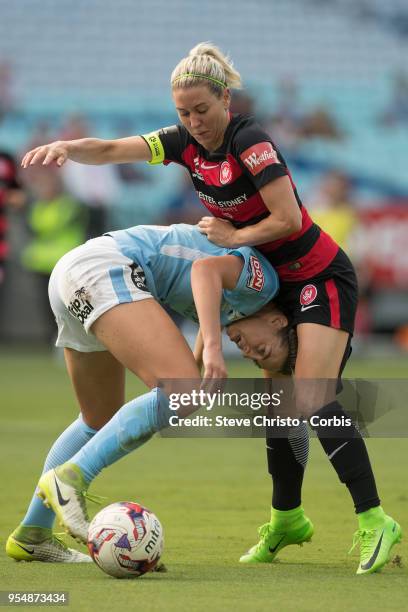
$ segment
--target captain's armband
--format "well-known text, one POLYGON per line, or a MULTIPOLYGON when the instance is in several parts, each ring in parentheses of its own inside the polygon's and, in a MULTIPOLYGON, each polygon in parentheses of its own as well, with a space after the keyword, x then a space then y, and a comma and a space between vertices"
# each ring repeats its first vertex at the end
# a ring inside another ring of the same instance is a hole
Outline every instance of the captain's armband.
POLYGON ((152 159, 148 163, 152 165, 163 163, 165 157, 164 148, 159 136, 157 132, 152 132, 142 136, 148 145, 150 149, 152 155, 152 159))

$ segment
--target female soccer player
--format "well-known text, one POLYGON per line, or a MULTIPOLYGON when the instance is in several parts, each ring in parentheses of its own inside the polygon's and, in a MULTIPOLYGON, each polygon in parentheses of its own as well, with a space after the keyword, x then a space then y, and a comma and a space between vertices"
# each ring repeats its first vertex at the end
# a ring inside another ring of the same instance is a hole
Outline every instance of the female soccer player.
MULTIPOLYGON (((297 331, 298 351, 294 375, 298 379, 337 379, 352 336, 357 300, 357 283, 352 264, 336 243, 311 220, 299 197, 284 159, 267 133, 252 118, 230 114, 231 88, 241 88, 241 78, 229 60, 213 44, 201 43, 179 62, 171 76, 172 93, 180 124, 146 135, 114 140, 86 139, 56 142, 36 148, 25 155, 22 161, 24 167, 41 162, 46 165, 55 161, 60 167, 67 159, 90 164, 148 161, 153 164, 176 162, 186 167, 202 204, 214 215, 204 217, 198 225, 213 243, 226 247, 256 246, 275 267, 282 282, 280 300, 297 331)), ((322 429, 316 428, 317 435, 341 482, 345 483, 352 497, 358 518, 361 559, 358 573, 374 572, 386 557, 395 538, 393 523, 382 510, 365 444, 357 430, 338 429, 338 438, 327 437, 322 429)), ((308 521, 299 503, 303 474, 298 468, 287 439, 267 449, 269 470, 274 484, 271 521, 255 551, 246 559, 255 562, 270 562, 275 556, 276 534, 284 532, 288 543, 301 524, 307 532, 308 521)), ((304 398, 305 410, 321 415, 328 414, 342 420, 347 416, 339 402, 319 403, 313 390, 309 400, 304 398)))
MULTIPOLYGON (((336 396, 339 388, 337 379, 313 379, 296 377, 298 343, 295 330, 295 316, 291 322, 280 309, 282 301, 278 295, 273 304, 269 304, 253 315, 240 321, 233 322, 226 330, 231 340, 236 343, 245 357, 251 359, 272 378, 276 372, 277 363, 269 346, 279 349, 275 341, 280 327, 288 343, 286 363, 278 362, 278 373, 287 375, 294 374, 294 385, 295 405, 289 407, 289 415, 300 418, 306 417, 317 434, 323 447, 330 444, 332 451, 329 459, 334 463, 334 458, 345 446, 360 445, 362 440, 360 434, 350 419, 335 425, 329 421, 338 416, 336 396), (316 412, 314 408, 317 403, 326 407, 316 412)), ((301 544, 310 540, 314 532, 313 523, 298 508, 279 510, 274 503, 272 507, 272 521, 259 527, 260 541, 239 559, 241 563, 271 563, 281 549, 292 544, 301 544)), ((301 485, 306 464, 308 447, 304 439, 282 438, 282 430, 277 438, 270 429, 267 435, 267 453, 270 471, 273 481, 273 503, 278 495, 285 496, 288 490, 287 477, 294 476, 300 505, 301 485), (284 470, 277 470, 274 460, 287 461, 284 470), (286 470, 286 479, 280 479, 286 470), (288 439, 291 447, 289 452, 287 446, 288 439)), ((390 559, 390 552, 395 543, 400 542, 402 535, 401 527, 389 516, 385 515, 384 525, 379 536, 376 528, 359 529, 355 534, 352 549, 361 541, 361 558, 357 574, 372 573, 382 568, 390 559)), ((355 486, 362 486, 368 496, 371 477, 358 485, 363 466, 355 466, 350 455, 344 480, 352 494, 355 486)), ((339 369, 340 378, 351 350, 344 357, 339 369)), ((284 412, 279 416, 287 416, 284 412)))
MULTIPOLYGON (((70 426, 53 445, 46 460, 39 488, 72 535, 86 542, 88 522, 83 494, 99 471, 143 444, 157 431, 167 425, 170 414, 167 397, 171 392, 190 391, 201 383, 201 377, 193 355, 180 332, 160 304, 167 304, 187 318, 200 321, 204 348, 203 356, 204 376, 208 378, 225 378, 226 372, 221 350, 221 327, 240 317, 250 315, 273 298, 278 288, 278 276, 266 259, 252 248, 226 249, 215 246, 194 226, 181 224, 167 227, 139 226, 93 239, 66 254, 55 267, 50 280, 50 301, 58 326, 57 346, 64 347, 67 368, 81 409, 81 417, 70 426), (125 367, 137 375, 152 391, 124 404, 125 367)), ((86 555, 64 547, 51 533, 54 515, 34 496, 23 522, 7 540, 7 554, 18 560, 77 562, 90 560, 86 555)), ((191 406, 178 410, 177 415, 182 416, 192 410, 191 406)))

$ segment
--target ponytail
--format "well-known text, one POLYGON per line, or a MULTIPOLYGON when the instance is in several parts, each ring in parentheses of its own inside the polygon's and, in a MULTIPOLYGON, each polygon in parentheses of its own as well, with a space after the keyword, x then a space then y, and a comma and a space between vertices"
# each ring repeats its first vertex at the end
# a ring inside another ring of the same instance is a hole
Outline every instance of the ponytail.
POLYGON ((171 84, 173 89, 180 88, 187 88, 203 84, 207 85, 212 92, 220 98, 222 92, 225 88, 242 89, 241 77, 239 73, 233 66, 233 64, 229 57, 223 54, 221 50, 210 42, 202 42, 189 51, 189 55, 181 60, 173 71, 171 77, 171 84))

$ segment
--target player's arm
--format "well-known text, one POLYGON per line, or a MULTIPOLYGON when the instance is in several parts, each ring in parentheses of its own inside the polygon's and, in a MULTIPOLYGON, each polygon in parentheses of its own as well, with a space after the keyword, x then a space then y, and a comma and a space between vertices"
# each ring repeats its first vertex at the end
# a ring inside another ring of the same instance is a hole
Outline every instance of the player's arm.
POLYGON ((235 247, 244 246, 253 246, 279 239, 300 231, 302 224, 302 215, 288 176, 284 176, 268 183, 260 189, 260 194, 264 202, 270 213, 268 217, 256 224, 237 230, 234 237, 235 247))
POLYGON ((243 246, 254 246, 279 239, 297 232, 302 228, 302 216, 289 179, 286 175, 268 183, 260 189, 260 194, 271 215, 256 224, 239 229, 237 229, 228 221, 211 217, 203 217, 199 223, 199 228, 212 242, 228 248, 237 248, 243 246))
POLYGON ((234 289, 239 279, 244 263, 241 257, 233 255, 225 255, 197 260, 192 264, 191 281, 194 300, 199 319, 203 345, 204 378, 224 378, 228 375, 222 353, 220 310, 223 289, 234 289))
POLYGON ((127 163, 139 161, 152 161, 153 156, 152 148, 142 136, 133 136, 125 138, 110 140, 106 140, 94 138, 88 138, 66 141, 57 141, 37 147, 24 155, 21 164, 25 169, 30 165, 39 164, 48 165, 54 162, 59 166, 63 165, 67 159, 80 163, 96 165, 110 163, 127 163))

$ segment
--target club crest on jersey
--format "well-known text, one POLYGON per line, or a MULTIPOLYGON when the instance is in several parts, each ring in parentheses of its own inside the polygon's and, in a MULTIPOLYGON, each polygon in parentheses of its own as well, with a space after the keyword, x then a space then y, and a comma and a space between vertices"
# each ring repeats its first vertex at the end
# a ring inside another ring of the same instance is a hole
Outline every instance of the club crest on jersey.
POLYGON ((265 281, 264 275, 260 261, 256 257, 251 255, 249 259, 248 268, 248 275, 246 283, 247 287, 259 292, 263 289, 265 281))
POLYGON ((309 285, 304 286, 301 292, 300 297, 300 304, 303 306, 307 306, 313 302, 316 299, 317 295, 317 290, 316 286, 312 284, 307 284, 309 285))
POLYGON ((263 142, 254 145, 245 150, 240 156, 241 159, 250 172, 254 176, 263 170, 268 166, 279 162, 277 155, 277 153, 270 142, 263 142))
POLYGON ((231 181, 233 174, 231 166, 229 162, 228 161, 224 161, 221 165, 220 170, 220 174, 219 179, 221 184, 223 185, 227 184, 231 181))

